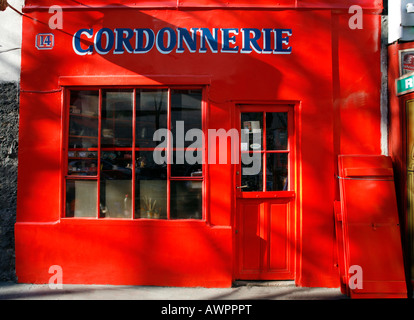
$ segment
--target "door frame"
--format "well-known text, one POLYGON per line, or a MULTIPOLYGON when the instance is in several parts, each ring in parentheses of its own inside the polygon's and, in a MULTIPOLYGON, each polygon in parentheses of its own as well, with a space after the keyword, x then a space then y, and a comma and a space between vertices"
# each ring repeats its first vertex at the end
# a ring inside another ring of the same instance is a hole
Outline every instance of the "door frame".
MULTIPOLYGON (((284 191, 286 198, 293 197, 292 201, 294 209, 290 216, 290 222, 292 226, 292 232, 290 240, 292 241, 291 268, 294 280, 296 284, 300 284, 302 276, 302 243, 301 192, 301 181, 300 177, 301 171, 301 113, 302 105, 300 101, 292 100, 286 100, 284 101, 246 101, 234 102, 232 113, 232 128, 236 128, 240 134, 240 118, 241 112, 248 111, 252 112, 256 111, 267 112, 273 112, 282 107, 288 107, 291 111, 293 127, 290 134, 291 142, 291 162, 289 177, 294 184, 288 191, 284 191)), ((232 199, 233 203, 232 208, 232 232, 233 254, 233 280, 237 279, 239 268, 239 258, 237 234, 238 218, 237 191, 236 187, 238 186, 237 176, 236 172, 239 168, 238 164, 233 164, 232 177, 232 199)), ((237 146, 237 150, 233 145, 233 152, 239 152, 239 158, 241 162, 239 146, 237 146)))

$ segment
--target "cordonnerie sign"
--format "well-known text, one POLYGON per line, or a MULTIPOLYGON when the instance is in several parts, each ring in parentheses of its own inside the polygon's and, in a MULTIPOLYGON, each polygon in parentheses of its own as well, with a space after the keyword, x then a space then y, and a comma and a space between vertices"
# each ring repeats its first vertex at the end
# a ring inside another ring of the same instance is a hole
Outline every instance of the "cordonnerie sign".
POLYGON ((177 28, 175 29, 166 27, 156 31, 149 28, 138 28, 134 29, 126 28, 117 28, 113 30, 108 28, 102 28, 98 30, 84 28, 77 31, 73 37, 73 49, 77 55, 89 55, 95 53, 103 55, 110 53, 117 54, 122 54, 126 53, 135 54, 141 54, 156 50, 163 54, 169 54, 173 52, 180 53, 188 52, 193 53, 205 53, 209 51, 213 53, 250 53, 254 51, 263 54, 290 54, 292 49, 289 44, 289 40, 292 35, 292 29, 279 29, 265 28, 261 29, 253 28, 215 28, 211 29, 205 28, 177 28))

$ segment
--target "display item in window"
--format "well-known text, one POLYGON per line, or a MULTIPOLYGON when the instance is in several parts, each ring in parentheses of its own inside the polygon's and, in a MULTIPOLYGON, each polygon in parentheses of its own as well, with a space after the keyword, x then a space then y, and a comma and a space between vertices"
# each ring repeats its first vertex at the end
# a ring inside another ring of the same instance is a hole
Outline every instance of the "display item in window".
POLYGON ((150 197, 145 196, 144 199, 144 204, 146 216, 146 218, 154 218, 158 219, 160 216, 160 210, 158 209, 156 209, 156 204, 157 200, 152 200, 152 198, 150 197))
POLYGON ((130 216, 131 212, 131 200, 128 195, 129 194, 126 194, 124 200, 124 213, 125 217, 126 217, 130 216))

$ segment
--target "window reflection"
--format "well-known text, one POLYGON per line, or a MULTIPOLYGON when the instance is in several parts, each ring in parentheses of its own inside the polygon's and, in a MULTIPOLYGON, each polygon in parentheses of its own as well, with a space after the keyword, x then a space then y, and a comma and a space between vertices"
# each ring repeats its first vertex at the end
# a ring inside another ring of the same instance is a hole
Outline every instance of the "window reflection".
POLYGON ((153 155, 153 151, 136 151, 136 166, 135 171, 136 175, 135 188, 135 218, 163 219, 167 218, 167 164, 159 165, 154 162, 153 155))
MULTIPOLYGON (((171 90, 171 131, 174 137, 182 144, 181 147, 187 147, 194 143, 191 141, 185 141, 185 134, 191 129, 202 129, 201 101, 202 97, 200 90, 171 90)), ((177 147, 180 147, 178 144, 177 147)))
POLYGON ((103 91, 102 120, 102 131, 101 138, 102 136, 101 146, 109 148, 116 147, 132 147, 132 120, 133 106, 132 91, 130 90, 125 91, 121 90, 116 90, 114 91, 103 91))
POLYGON ((241 191, 247 192, 250 191, 263 191, 263 165, 262 167, 263 159, 262 154, 258 153, 252 153, 249 155, 252 163, 248 163, 246 160, 242 162, 241 191))
POLYGON ((241 151, 253 151, 253 150, 257 151, 262 149, 263 137, 262 138, 263 132, 263 113, 259 112, 250 112, 248 113, 242 113, 241 118, 241 151))
POLYGON ((266 180, 266 191, 284 191, 288 190, 288 154, 268 153, 266 160, 267 169, 266 180))
POLYGON ((136 97, 136 101, 137 105, 136 110, 136 147, 148 148, 151 147, 156 147, 157 143, 153 141, 153 136, 155 131, 161 128, 167 128, 168 90, 137 90, 136 97))
POLYGON ((287 116, 287 112, 267 112, 266 115, 266 146, 267 150, 287 150, 288 143, 287 116))
POLYGON ((202 181, 171 181, 171 211, 170 215, 171 219, 202 219, 202 181))
POLYGON ((69 180, 66 183, 66 217, 96 217, 97 207, 97 185, 95 181, 69 180))
POLYGON ((173 162, 171 165, 171 177, 202 177, 202 151, 176 150, 173 153, 173 162), (190 156, 194 163, 187 163, 190 156))
POLYGON ((101 217, 120 218, 130 218, 132 214, 132 153, 129 151, 107 151, 102 152, 101 161, 100 201, 101 217))
POLYGON ((69 149, 90 148, 96 148, 98 144, 98 127, 99 121, 98 117, 99 109, 99 91, 72 91, 70 97, 69 122, 69 149))

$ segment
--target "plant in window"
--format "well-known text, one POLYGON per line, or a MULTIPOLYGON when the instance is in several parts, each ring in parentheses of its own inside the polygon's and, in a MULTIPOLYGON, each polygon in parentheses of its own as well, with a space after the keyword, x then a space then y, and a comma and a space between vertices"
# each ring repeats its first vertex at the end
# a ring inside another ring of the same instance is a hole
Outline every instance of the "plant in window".
POLYGON ((160 214, 158 209, 156 209, 156 200, 152 200, 152 198, 150 197, 145 196, 144 199, 144 205, 147 218, 159 218, 159 216, 160 214))

